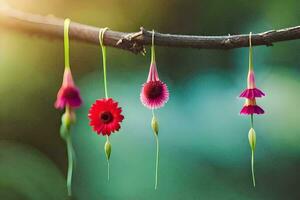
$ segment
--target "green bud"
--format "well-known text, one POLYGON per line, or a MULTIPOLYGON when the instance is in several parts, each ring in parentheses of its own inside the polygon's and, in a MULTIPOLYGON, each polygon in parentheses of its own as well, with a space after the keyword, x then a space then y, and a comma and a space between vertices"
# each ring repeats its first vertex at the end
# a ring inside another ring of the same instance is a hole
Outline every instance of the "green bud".
POLYGON ((250 146, 253 152, 255 150, 256 144, 256 134, 254 129, 252 127, 249 131, 248 136, 250 146))
POLYGON ((69 112, 67 112, 63 114, 61 119, 62 123, 62 125, 68 129, 70 128, 71 124, 71 119, 69 114, 67 113, 69 112))
POLYGON ((159 129, 158 121, 156 117, 154 116, 153 116, 151 124, 153 130, 156 135, 158 135, 159 129))
POLYGON ((62 120, 62 125, 63 125, 68 129, 70 129, 71 125, 71 124, 75 123, 76 117, 74 112, 72 111, 66 110, 66 112, 62 115, 61 122, 62 120))
POLYGON ((110 158, 111 152, 111 143, 107 140, 105 144, 105 147, 104 147, 107 160, 111 159, 110 158))
POLYGON ((60 136, 64 139, 66 139, 69 135, 69 129, 65 126, 62 124, 61 123, 60 130, 60 136))

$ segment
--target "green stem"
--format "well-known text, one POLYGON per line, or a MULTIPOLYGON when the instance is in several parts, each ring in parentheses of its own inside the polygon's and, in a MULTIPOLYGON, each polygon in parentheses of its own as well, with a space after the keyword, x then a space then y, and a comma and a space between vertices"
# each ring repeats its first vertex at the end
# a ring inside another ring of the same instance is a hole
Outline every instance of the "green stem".
MULTIPOLYGON (((156 141, 156 159, 155 174, 155 190, 157 189, 158 183, 158 175, 159 159, 159 142, 158 135, 155 133, 154 133, 156 141)), ((155 116, 154 109, 152 109, 152 114, 154 118, 155 116)))
POLYGON ((106 72, 107 67, 106 62, 106 47, 105 47, 103 42, 104 34, 107 29, 106 27, 105 29, 101 29, 99 32, 99 38, 100 44, 102 51, 103 62, 103 66, 104 82, 105 98, 108 98, 107 83, 107 72, 106 74, 107 70, 106 72))
MULTIPOLYGON (((110 179, 110 164, 108 156, 107 159, 107 173, 108 183, 110 179)), ((106 135, 107 142, 109 142, 109 137, 110 136, 106 135)))
POLYGON ((252 32, 250 32, 249 35, 249 71, 252 70, 253 70, 253 54, 252 45, 252 41, 251 36, 252 38, 252 32))
POLYGON ((159 142, 158 137, 159 136, 155 135, 156 141, 156 163, 155 178, 155 190, 157 189, 158 183, 158 175, 159 159, 159 142))
MULTIPOLYGON (((254 164, 254 148, 253 150, 251 146, 251 166, 252 178, 254 188, 255 186, 255 179, 254 164)), ((253 114, 251 114, 251 128, 254 128, 254 123, 253 114)))
POLYGON ((254 150, 250 151, 252 152, 251 159, 251 163, 252 177, 253 185, 255 188, 256 183, 255 178, 254 163, 254 150))
POLYGON ((72 195, 72 191, 71 187, 72 183, 73 165, 73 149, 71 139, 69 135, 66 139, 67 148, 68 158, 68 166, 67 181, 67 185, 68 195, 70 196, 72 195))
POLYGON ((108 159, 107 162, 107 171, 108 183, 110 179, 110 163, 108 159))
POLYGON ((104 46, 102 46, 103 60, 103 67, 104 79, 104 83, 105 97, 108 98, 107 83, 106 68, 106 47, 104 46))
POLYGON ((65 19, 64 24, 64 54, 65 64, 65 68, 70 68, 69 49, 69 31, 70 19, 66 18, 68 19, 65 19))
POLYGON ((155 52, 154 41, 154 37, 155 33, 153 29, 152 34, 152 38, 151 53, 151 63, 154 63, 155 61, 155 52))
POLYGON ((76 169, 76 162, 77 164, 76 160, 77 160, 75 151, 73 145, 71 145, 72 159, 73 163, 72 161, 73 165, 73 170, 76 169))

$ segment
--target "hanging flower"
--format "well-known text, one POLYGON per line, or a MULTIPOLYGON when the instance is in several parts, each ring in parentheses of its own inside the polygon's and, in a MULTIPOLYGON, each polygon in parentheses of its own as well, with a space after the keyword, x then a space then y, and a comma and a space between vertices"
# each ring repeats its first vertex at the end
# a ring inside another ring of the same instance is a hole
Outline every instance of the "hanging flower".
POLYGON ((72 76, 71 71, 69 67, 66 67, 64 73, 63 82, 61 87, 58 92, 57 97, 57 99, 55 103, 55 108, 59 109, 63 109, 68 105, 72 108, 77 108, 81 106, 82 102, 79 89, 75 86, 72 76))
POLYGON ((248 115, 259 114, 264 114, 264 111, 260 106, 256 105, 256 100, 254 99, 246 99, 246 102, 243 107, 241 111, 240 110, 240 114, 248 115))
POLYGON ((76 119, 76 115, 73 109, 80 107, 82 103, 82 98, 81 100, 79 89, 75 86, 72 75, 70 67, 69 44, 69 31, 70 19, 64 19, 64 52, 65 68, 64 72, 62 85, 58 92, 56 101, 54 105, 57 109, 65 110, 65 112, 62 116, 61 121, 60 134, 61 138, 65 140, 67 148, 68 161, 67 184, 66 182, 68 194, 70 197, 72 194, 72 186, 73 166, 75 163, 74 157, 75 153, 72 142, 71 135, 71 126, 75 123, 76 119))
POLYGON ((158 140, 159 125, 157 117, 155 116, 154 109, 157 109, 163 107, 166 102, 168 101, 169 97, 169 92, 167 86, 164 82, 160 81, 158 74, 155 58, 154 37, 155 34, 153 29, 152 37, 151 54, 151 62, 147 80, 147 82, 143 84, 140 95, 140 99, 143 105, 148 108, 152 110, 152 117, 151 126, 155 137, 156 143, 156 156, 155 179, 155 184, 154 188, 157 189, 158 181, 158 176, 159 154, 159 138, 158 140))
POLYGON ((167 86, 164 82, 160 81, 159 78, 155 61, 153 61, 150 66, 149 74, 148 77, 147 82, 143 84, 142 89, 140 96, 140 101, 141 99, 142 104, 150 109, 156 109, 164 106, 164 104, 168 101, 169 97, 169 94, 167 86))
POLYGON ((124 117, 121 113, 122 113, 122 108, 118 106, 118 102, 114 101, 112 98, 108 98, 107 80, 106 53, 106 47, 103 43, 104 35, 105 31, 109 28, 103 28, 105 29, 100 29, 99 34, 99 38, 100 46, 102 51, 103 63, 103 68, 104 90, 105 98, 99 99, 94 102, 91 106, 89 110, 88 117, 90 121, 89 125, 93 128, 92 129, 100 135, 106 136, 106 142, 104 146, 104 149, 107 161, 107 177, 109 182, 110 176, 110 164, 109 160, 111 155, 112 150, 112 146, 109 140, 109 136, 113 133, 120 130, 121 126, 120 123, 123 121, 124 117))
POLYGON ((257 88, 256 88, 254 71, 253 62, 253 58, 251 38, 252 33, 250 31, 249 38, 249 68, 247 80, 247 89, 243 91, 240 95, 240 97, 247 99, 246 100, 245 104, 240 112, 240 114, 246 115, 250 115, 251 123, 251 127, 248 134, 248 137, 251 150, 251 167, 253 186, 255 187, 256 182, 255 179, 254 160, 254 156, 256 144, 256 134, 254 128, 254 124, 253 117, 254 119, 254 114, 263 114, 265 113, 263 109, 259 106, 256 103, 256 98, 260 98, 266 95, 261 90, 257 88))
POLYGON ((109 99, 102 99, 96 100, 96 101, 90 108, 88 116, 90 120, 90 126, 92 126, 94 131, 98 133, 98 134, 107 135, 109 136, 112 133, 119 130, 121 126, 120 127, 120 123, 123 121, 124 117, 125 116, 121 115, 122 110, 119 106, 118 108, 118 103, 113 100, 112 98, 107 98, 109 99))

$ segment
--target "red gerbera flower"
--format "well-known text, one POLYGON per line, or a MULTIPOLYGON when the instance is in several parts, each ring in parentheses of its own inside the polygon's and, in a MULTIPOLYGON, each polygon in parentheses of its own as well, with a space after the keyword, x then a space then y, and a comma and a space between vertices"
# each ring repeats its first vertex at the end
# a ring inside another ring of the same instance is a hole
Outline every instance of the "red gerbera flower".
POLYGON ((55 103, 55 108, 60 109, 64 109, 66 105, 68 105, 72 108, 78 108, 82 104, 82 100, 81 98, 79 89, 75 86, 72 76, 70 68, 65 68, 62 86, 61 87, 58 92, 57 97, 57 99, 55 103))
POLYGON ((118 103, 116 102, 111 98, 106 98, 104 99, 98 99, 90 108, 88 116, 90 120, 90 126, 92 126, 94 131, 98 133, 98 134, 107 135, 109 136, 112 132, 118 131, 121 128, 120 123, 123 121, 124 117, 121 113, 122 111, 121 107, 118 107, 118 103))

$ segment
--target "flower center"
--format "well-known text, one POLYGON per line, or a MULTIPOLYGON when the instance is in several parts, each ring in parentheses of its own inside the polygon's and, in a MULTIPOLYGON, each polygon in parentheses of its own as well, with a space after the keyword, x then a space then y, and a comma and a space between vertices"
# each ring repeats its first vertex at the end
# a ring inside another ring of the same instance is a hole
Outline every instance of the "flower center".
POLYGON ((152 99, 156 99, 157 97, 161 96, 163 90, 162 85, 158 83, 155 83, 151 85, 148 89, 147 94, 148 98, 152 99))
POLYGON ((69 99, 73 99, 78 97, 78 91, 74 90, 76 89, 70 88, 66 88, 65 93, 64 94, 65 98, 69 99))
POLYGON ((101 122, 105 123, 103 124, 107 124, 111 122, 112 122, 113 118, 113 114, 112 116, 111 112, 107 111, 105 111, 100 114, 100 118, 101 122))

